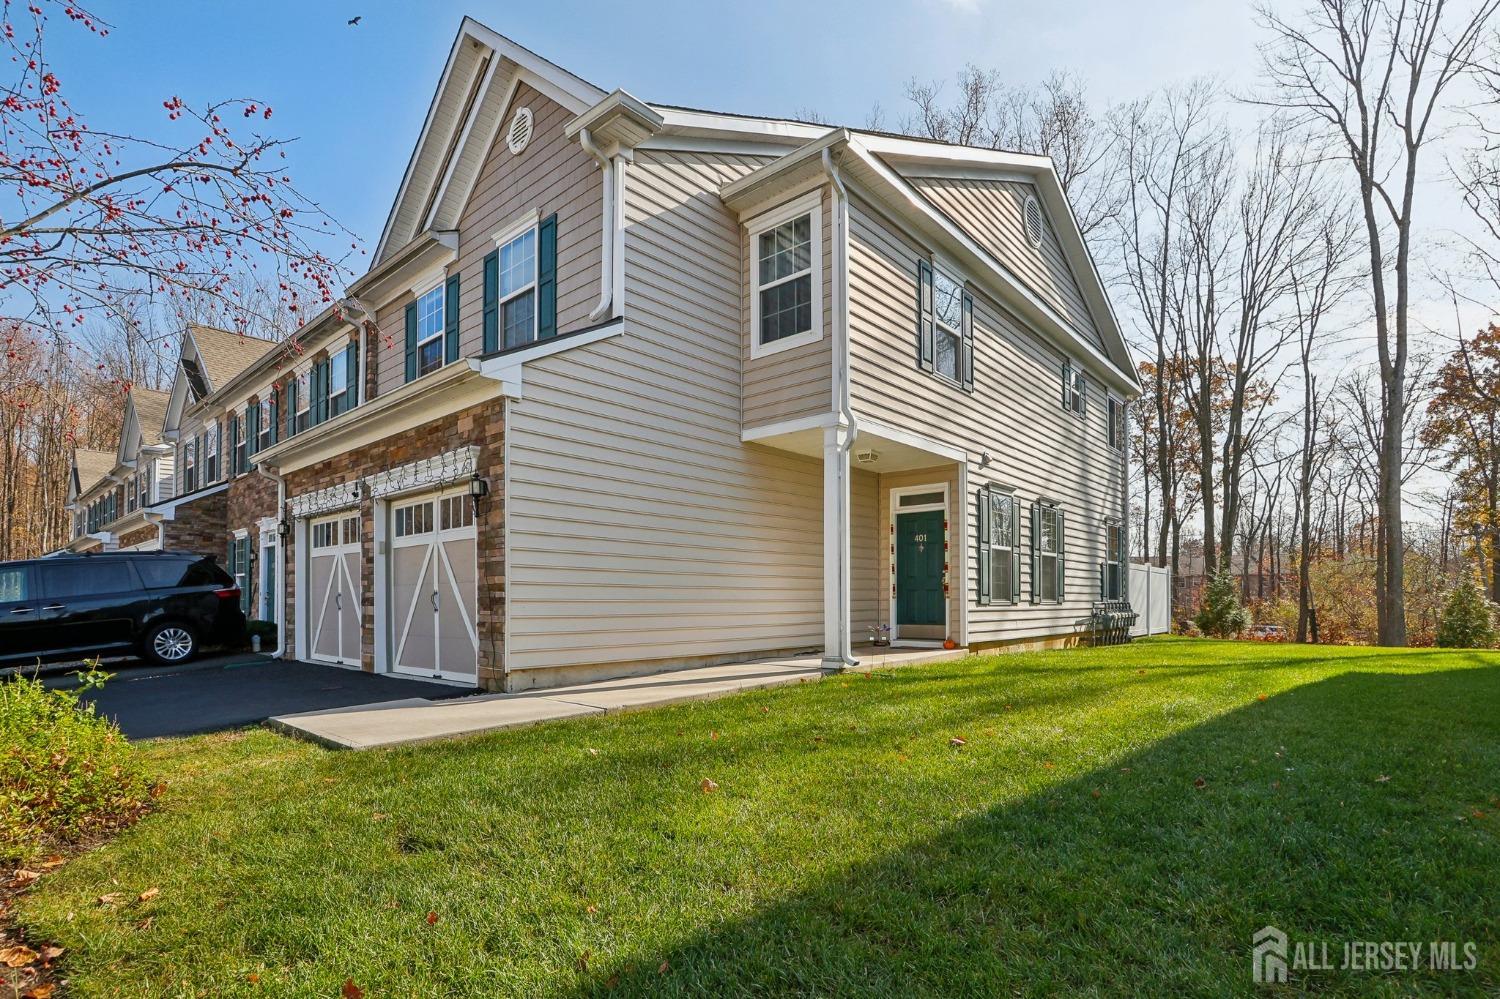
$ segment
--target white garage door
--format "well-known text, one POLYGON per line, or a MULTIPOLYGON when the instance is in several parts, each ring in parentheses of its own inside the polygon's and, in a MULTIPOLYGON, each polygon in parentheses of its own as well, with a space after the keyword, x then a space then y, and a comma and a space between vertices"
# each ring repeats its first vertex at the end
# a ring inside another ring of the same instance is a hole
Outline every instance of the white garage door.
POLYGON ((393 501, 390 522, 391 663, 397 672, 468 682, 477 681, 476 538, 472 501, 465 491, 434 494, 417 500, 393 501))
POLYGON ((310 659, 354 666, 360 665, 362 612, 360 583, 361 571, 360 516, 356 513, 346 513, 314 521, 309 524, 309 580, 305 618, 311 628, 308 647, 310 659))

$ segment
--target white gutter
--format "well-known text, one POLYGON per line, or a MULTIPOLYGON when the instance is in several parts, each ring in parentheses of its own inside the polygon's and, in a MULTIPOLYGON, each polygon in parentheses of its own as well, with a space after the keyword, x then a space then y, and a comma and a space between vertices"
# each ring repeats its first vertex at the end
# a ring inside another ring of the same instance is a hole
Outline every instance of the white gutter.
POLYGON ((823 168, 832 182, 835 192, 833 249, 835 257, 833 272, 835 280, 833 327, 833 398, 845 422, 845 432, 839 447, 839 461, 837 467, 837 492, 838 528, 837 561, 838 582, 836 606, 839 642, 837 654, 845 666, 859 665, 852 656, 850 567, 851 563, 849 513, 850 495, 849 454, 859 434, 859 422, 852 408, 850 396, 848 320, 848 192, 827 147, 821 153, 823 168))
MULTIPOLYGON (((277 563, 277 578, 283 580, 287 577, 285 559, 284 540, 280 532, 280 526, 284 519, 286 506, 286 482, 282 475, 269 469, 264 464, 256 463, 255 470, 264 477, 276 483, 278 491, 276 512, 277 528, 275 547, 277 563)), ((277 594, 274 612, 278 642, 277 646, 271 654, 272 658, 282 658, 286 646, 285 627, 285 593, 282 587, 277 594)))
POLYGON ((588 128, 581 128, 578 134, 579 141, 583 149, 600 164, 602 176, 602 251, 600 300, 589 315, 589 322, 597 322, 609 313, 614 297, 613 281, 614 269, 613 259, 614 237, 614 171, 612 163, 595 145, 588 128))

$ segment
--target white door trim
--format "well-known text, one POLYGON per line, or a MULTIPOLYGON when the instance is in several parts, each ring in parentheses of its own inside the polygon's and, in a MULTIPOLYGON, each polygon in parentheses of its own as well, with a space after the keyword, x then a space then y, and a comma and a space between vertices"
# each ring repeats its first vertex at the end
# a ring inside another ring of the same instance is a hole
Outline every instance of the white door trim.
MULTIPOLYGON (((362 583, 350 578, 346 560, 351 554, 362 563, 362 520, 358 509, 345 509, 334 513, 299 520, 300 532, 299 545, 306 553, 301 561, 305 564, 302 608, 305 627, 298 629, 298 655, 305 660, 358 669, 362 668, 362 648, 344 650, 342 638, 342 616, 345 612, 340 599, 338 608, 339 620, 338 654, 334 656, 319 654, 316 649, 329 597, 337 587, 342 595, 344 583, 351 593, 350 609, 353 613, 357 634, 363 635, 362 583), (325 592, 319 596, 311 591, 311 567, 315 554, 312 547, 313 527, 323 523, 333 523, 337 538, 336 543, 316 550, 316 557, 328 558, 333 562, 325 592), (359 524, 354 542, 345 541, 342 533, 344 521, 354 519, 359 524)), ((362 637, 356 644, 362 646, 362 637)))
MULTIPOLYGON (((947 590, 944 595, 944 633, 950 636, 952 627, 951 584, 947 581, 952 574, 952 561, 950 557, 955 551, 951 543, 953 515, 950 508, 951 498, 948 482, 942 481, 929 484, 888 488, 889 519, 887 525, 887 535, 889 539, 891 564, 888 609, 892 644, 900 639, 900 627, 897 617, 897 599, 896 586, 899 575, 896 523, 898 514, 925 512, 939 510, 944 513, 945 533, 945 562, 950 569, 945 575, 947 590), (900 496, 927 493, 942 491, 943 499, 941 503, 930 503, 899 507, 900 496)), ((942 647, 942 641, 909 639, 901 643, 910 646, 929 647, 942 647)))

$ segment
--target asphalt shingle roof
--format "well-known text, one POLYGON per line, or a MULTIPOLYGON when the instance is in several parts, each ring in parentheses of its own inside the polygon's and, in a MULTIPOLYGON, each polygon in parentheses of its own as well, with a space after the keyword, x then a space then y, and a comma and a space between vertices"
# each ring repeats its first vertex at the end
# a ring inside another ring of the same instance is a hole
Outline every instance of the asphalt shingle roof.
POLYGON ((275 342, 199 324, 190 324, 189 330, 197 347, 210 388, 216 391, 258 360, 275 346, 275 342))
POLYGON ((74 454, 74 461, 77 471, 80 488, 80 495, 87 492, 116 467, 117 452, 82 448, 76 448, 74 454))

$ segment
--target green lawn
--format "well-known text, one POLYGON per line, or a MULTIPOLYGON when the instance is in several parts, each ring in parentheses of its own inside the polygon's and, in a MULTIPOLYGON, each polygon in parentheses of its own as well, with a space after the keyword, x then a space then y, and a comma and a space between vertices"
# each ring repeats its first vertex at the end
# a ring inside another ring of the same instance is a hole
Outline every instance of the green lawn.
POLYGON ((1247 994, 1252 932, 1273 923, 1297 939, 1326 939, 1335 959, 1344 940, 1476 940, 1480 966, 1458 974, 1303 973, 1292 984, 1357 994, 1466 993, 1500 989, 1500 655, 1156 640, 1122 648, 982 658, 839 679, 624 716, 569 722, 407 750, 337 754, 261 731, 152 744, 144 750, 169 787, 158 811, 113 842, 42 878, 20 908, 33 932, 64 944, 70 995, 335 995, 349 978, 369 997, 636 994, 1247 994))

